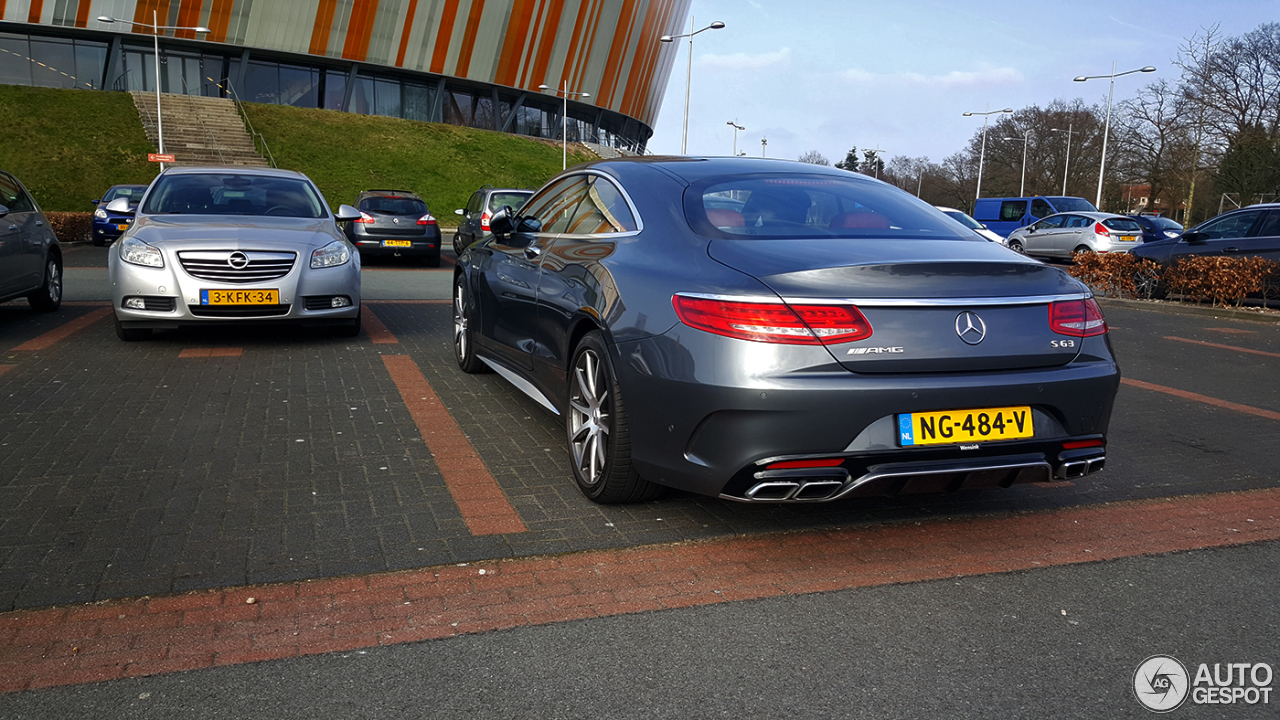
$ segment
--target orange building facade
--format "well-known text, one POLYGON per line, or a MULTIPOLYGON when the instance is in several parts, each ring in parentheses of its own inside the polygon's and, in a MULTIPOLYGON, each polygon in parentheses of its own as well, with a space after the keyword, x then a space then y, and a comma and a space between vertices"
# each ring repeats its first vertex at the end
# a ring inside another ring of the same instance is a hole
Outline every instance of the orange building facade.
POLYGON ((111 90, 155 90, 152 25, 210 30, 166 29, 160 30, 160 88, 165 92, 222 96, 233 94, 241 100, 333 109, 471 126, 545 137, 561 137, 562 91, 569 91, 568 137, 640 150, 650 137, 678 47, 658 40, 661 36, 681 33, 691 0, 0 0, 0 83, 111 90))

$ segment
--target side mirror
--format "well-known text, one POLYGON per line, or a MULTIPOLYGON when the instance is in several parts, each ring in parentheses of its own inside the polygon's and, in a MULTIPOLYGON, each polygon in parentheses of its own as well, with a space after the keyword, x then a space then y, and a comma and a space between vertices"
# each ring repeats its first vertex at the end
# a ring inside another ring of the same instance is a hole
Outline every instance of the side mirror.
POLYGON ((1185 241, 1191 244, 1198 244, 1203 243, 1209 239, 1211 239, 1204 233, 1191 231, 1193 232, 1184 232, 1181 237, 1185 241))
POLYGON ((455 209, 455 214, 460 216, 464 216, 466 212, 462 209, 455 209))
POLYGON ((489 223, 491 232, 496 236, 500 236, 508 234, 512 232, 515 226, 511 216, 512 212, 509 206, 504 206, 492 215, 489 223))
POLYGON ((4 217, 10 212, 8 208, 4 205, 0 205, 0 217, 4 217))
POLYGON ((105 209, 109 212, 126 215, 132 215, 135 211, 135 206, 131 206, 127 198, 123 197, 119 197, 114 199, 107 204, 105 209))
POLYGON ((89 201, 91 204, 96 206, 100 201, 100 199, 94 199, 89 201))
POLYGON ((351 221, 361 218, 361 213, 358 209, 346 204, 341 204, 335 216, 337 221, 351 221))

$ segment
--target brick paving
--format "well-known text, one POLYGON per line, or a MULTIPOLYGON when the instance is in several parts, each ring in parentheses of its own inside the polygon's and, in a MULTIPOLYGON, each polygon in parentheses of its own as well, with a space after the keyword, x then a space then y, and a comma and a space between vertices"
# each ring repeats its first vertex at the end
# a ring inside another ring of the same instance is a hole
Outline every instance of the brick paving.
POLYGON ((1280 539, 1280 488, 957 520, 935 520, 586 552, 216 590, 0 614, 0 692, 106 680, 424 640, 521 626, 770 597, 1038 568, 1280 539))

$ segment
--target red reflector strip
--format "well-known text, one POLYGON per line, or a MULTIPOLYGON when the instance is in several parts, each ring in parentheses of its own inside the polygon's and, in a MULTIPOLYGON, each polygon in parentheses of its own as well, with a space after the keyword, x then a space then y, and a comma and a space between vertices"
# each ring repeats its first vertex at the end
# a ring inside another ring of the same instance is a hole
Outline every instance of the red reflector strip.
POLYGON ((815 468, 826 467, 835 467, 843 464, 843 459, 839 458, 832 458, 830 459, 804 460, 784 461, 770 464, 765 467, 770 470, 779 469, 815 468))
POLYGON ((1063 443, 1063 448, 1067 450, 1091 447, 1099 447, 1103 446, 1103 442, 1100 440, 1084 440, 1080 441, 1072 441, 1063 443))

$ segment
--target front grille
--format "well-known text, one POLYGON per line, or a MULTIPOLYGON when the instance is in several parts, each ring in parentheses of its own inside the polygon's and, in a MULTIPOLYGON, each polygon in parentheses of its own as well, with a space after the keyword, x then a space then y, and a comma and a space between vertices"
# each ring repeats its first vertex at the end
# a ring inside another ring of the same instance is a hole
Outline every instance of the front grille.
POLYGON ((272 317, 286 315, 291 307, 288 303, 277 305, 230 305, 220 306, 198 305, 187 305, 193 315, 200 317, 222 317, 227 318, 250 317, 272 317))
POLYGON ((304 298, 306 310, 325 310, 349 308, 352 304, 350 300, 349 296, 334 296, 327 295, 323 296, 307 296, 304 298), (346 304, 336 308, 332 303, 335 297, 344 298, 347 300, 346 304))
POLYGON ((248 284, 274 280, 288 275, 296 260, 297 254, 292 252, 247 251, 186 251, 178 253, 178 258, 184 270, 193 277, 204 280, 227 283, 248 284), (232 265, 233 260, 248 263, 239 268, 232 265))

